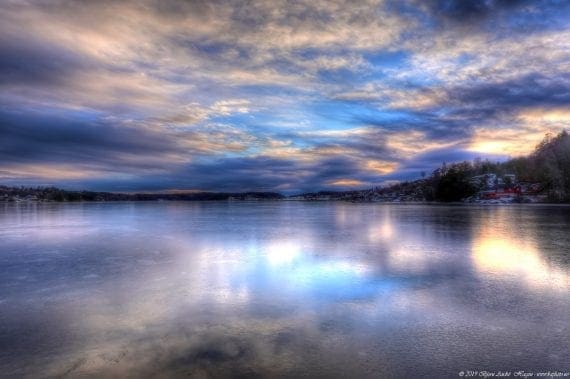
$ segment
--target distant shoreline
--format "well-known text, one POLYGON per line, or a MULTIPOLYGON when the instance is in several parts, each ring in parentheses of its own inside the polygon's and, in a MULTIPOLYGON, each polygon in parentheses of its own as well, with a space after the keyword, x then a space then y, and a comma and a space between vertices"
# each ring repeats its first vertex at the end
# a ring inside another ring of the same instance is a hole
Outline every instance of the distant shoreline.
POLYGON ((187 203, 198 202, 219 203, 224 202, 229 203, 233 202, 240 203, 289 202, 318 203, 334 203, 357 204, 372 204, 395 205, 415 205, 438 206, 442 205, 451 206, 485 207, 492 206, 534 206, 547 205, 570 206, 570 203, 558 202, 529 202, 525 203, 519 202, 502 202, 498 203, 490 202, 460 202, 428 201, 362 201, 339 199, 329 199, 325 200, 309 199, 291 199, 286 197, 279 199, 274 198, 260 199, 190 199, 157 199, 135 200, 131 199, 119 200, 74 200, 70 201, 66 200, 8 200, 0 199, 0 204, 19 204, 23 205, 40 204, 98 204, 121 203, 178 203, 183 202, 187 203))
MULTIPOLYGON (((539 195, 513 195, 507 198, 495 199, 487 199, 476 197, 470 197, 459 201, 431 200, 425 200, 420 196, 406 196, 396 192, 385 192, 390 189, 350 191, 343 192, 327 191, 286 196, 275 192, 203 192, 181 193, 141 193, 129 194, 106 192, 78 191, 70 191, 52 187, 42 188, 10 187, 0 186, 0 202, 5 203, 65 203, 94 202, 98 203, 109 202, 133 202, 214 201, 236 202, 251 201, 287 201, 320 202, 370 203, 381 204, 451 204, 474 205, 540 204, 566 204, 563 202, 549 201, 548 197, 539 195)), ((417 186, 417 182, 413 182, 408 185, 417 186)))

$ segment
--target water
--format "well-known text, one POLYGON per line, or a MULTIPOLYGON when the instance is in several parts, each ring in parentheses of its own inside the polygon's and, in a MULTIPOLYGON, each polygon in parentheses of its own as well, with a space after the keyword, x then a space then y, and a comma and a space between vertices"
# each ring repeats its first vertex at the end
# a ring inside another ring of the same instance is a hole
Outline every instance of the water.
POLYGON ((285 202, 215 202, 207 203, 0 204, 0 375, 11 377, 301 377, 457 377, 460 370, 570 371, 570 208, 550 206, 511 206, 483 207, 285 202))

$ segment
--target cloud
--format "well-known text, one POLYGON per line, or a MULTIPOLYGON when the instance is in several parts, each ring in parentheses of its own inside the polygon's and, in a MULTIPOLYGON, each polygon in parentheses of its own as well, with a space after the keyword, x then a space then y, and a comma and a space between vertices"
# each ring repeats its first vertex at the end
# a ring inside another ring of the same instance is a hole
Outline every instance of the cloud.
MULTIPOLYGON (((38 113, 16 113, 0 112, 0 159, 4 168, 11 168, 20 165, 44 167, 51 164, 53 168, 43 174, 59 167, 76 167, 75 171, 84 170, 93 170, 134 175, 151 172, 167 172, 198 157, 245 150, 253 138, 242 132, 228 127, 209 126, 207 130, 194 130, 159 129, 139 123, 127 123, 112 119, 100 118, 88 113, 57 115, 38 113)), ((39 169, 27 169, 28 172, 37 172, 39 169)))
POLYGON ((441 17, 452 19, 458 22, 471 21, 481 19, 489 16, 494 12, 500 11, 506 9, 513 10, 531 2, 527 0, 490 0, 486 1, 468 0, 428 0, 425 3, 432 14, 441 17))
POLYGON ((322 1, 196 1, 188 2, 147 0, 116 2, 3 2, 0 6, 0 170, 5 180, 43 183, 51 177, 55 184, 102 189, 126 188, 130 190, 207 189, 212 190, 271 189, 287 191, 338 188, 334 183, 373 185, 388 179, 409 178, 422 156, 430 162, 429 152, 439 151, 450 160, 472 154, 523 154, 544 131, 570 127, 569 120, 559 110, 569 107, 570 31, 566 22, 570 9, 566 3, 544 0, 434 1, 348 0, 322 1))
POLYGON ((41 41, 31 41, 14 39, 10 39, 3 35, 0 39, 0 85, 4 86, 17 84, 30 86, 37 85, 55 85, 64 81, 66 76, 90 64, 90 63, 66 48, 51 48, 42 44, 41 41))

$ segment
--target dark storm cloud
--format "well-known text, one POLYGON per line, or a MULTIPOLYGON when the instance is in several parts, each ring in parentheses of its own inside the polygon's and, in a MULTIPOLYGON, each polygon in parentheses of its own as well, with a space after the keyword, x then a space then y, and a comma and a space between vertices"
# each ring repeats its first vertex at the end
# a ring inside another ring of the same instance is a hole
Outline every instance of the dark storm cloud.
MULTIPOLYGON (((447 18, 460 22, 477 20, 484 18, 497 11, 502 10, 513 10, 531 2, 530 0, 429 0, 420 2, 426 4, 434 16, 447 18)), ((549 3, 548 0, 542 3, 549 3)))
MULTIPOLYGON (((142 167, 146 165, 145 160, 135 161, 131 160, 127 161, 121 158, 131 155, 150 158, 182 150, 168 136, 140 128, 127 127, 108 121, 95 119, 92 115, 76 113, 64 116, 27 112, 8 112, 2 111, 0 115, 0 159, 4 165, 19 163, 45 163, 49 162, 66 163, 125 165, 142 167)), ((121 168, 112 166, 108 168, 121 168)))
POLYGON ((343 178, 357 176, 360 170, 356 162, 349 156, 339 156, 337 157, 333 157, 323 160, 318 163, 318 171, 313 171, 310 177, 312 183, 317 183, 321 186, 330 181, 336 178, 343 178))
POLYGON ((287 193, 303 192, 331 188, 331 183, 340 177, 349 177, 367 182, 377 180, 377 177, 365 172, 360 168, 358 159, 349 156, 344 157, 340 156, 302 163, 292 159, 277 159, 265 156, 250 158, 229 158, 207 159, 200 162, 193 162, 179 167, 176 171, 165 174, 140 174, 125 181, 115 179, 110 181, 99 179, 87 182, 90 188, 103 190, 108 189, 115 191, 162 191, 166 189, 179 189, 192 188, 207 191, 223 191, 227 192, 250 191, 271 191, 276 190, 287 193))
POLYGON ((473 127, 485 124, 499 124, 502 120, 511 118, 528 109, 547 109, 570 106, 570 75, 565 74, 553 79, 538 73, 534 73, 529 75, 498 83, 483 83, 478 85, 464 86, 448 90, 447 101, 442 106, 448 110, 446 117, 433 118, 432 122, 438 122, 451 132, 455 130, 461 130, 468 136, 473 127))
POLYGON ((371 114, 364 116, 357 116, 354 122, 379 127, 381 132, 387 129, 408 130, 420 130, 425 132, 429 138, 441 140, 455 140, 468 137, 472 134, 474 128, 483 124, 497 124, 505 117, 511 117, 527 109, 546 109, 562 107, 570 107, 570 75, 566 74, 559 75, 554 79, 539 73, 532 74, 502 82, 473 84, 466 86, 459 86, 445 90, 445 95, 442 100, 427 110, 419 111, 412 109, 402 109, 402 116, 395 120, 386 121, 381 110, 377 111, 378 117, 371 114))
POLYGON ((296 178, 303 169, 292 160, 276 159, 264 156, 252 158, 226 158, 208 159, 179 166, 167 174, 140 174, 126 181, 98 179, 89 183, 90 187, 96 189, 109 189, 117 191, 162 191, 166 189, 197 189, 207 191, 223 191, 228 192, 251 191, 262 191, 273 190, 278 187, 296 181, 296 178))
POLYGON ((452 118, 438 115, 437 111, 431 112, 424 111, 420 112, 410 110, 406 117, 393 121, 386 121, 380 115, 378 119, 372 116, 357 118, 354 122, 378 127, 380 132, 387 130, 393 130, 408 131, 419 130, 426 133, 427 137, 431 139, 447 140, 468 137, 471 131, 471 122, 467 122, 463 119, 452 118))
POLYGON ((0 85, 15 85, 13 84, 39 86, 60 84, 74 72, 84 67, 89 66, 89 62, 77 55, 70 50, 55 46, 46 45, 40 41, 31 41, 23 39, 18 40, 9 39, 4 36, 0 38, 0 85))
POLYGON ((538 73, 534 73, 522 77, 503 82, 495 83, 485 83, 475 86, 457 88, 452 90, 449 95, 450 101, 455 101, 465 105, 472 104, 474 108, 481 107, 485 110, 493 109, 499 112, 504 111, 534 107, 565 106, 570 105, 570 74, 567 73, 559 75, 555 78, 551 78, 538 73))
POLYGON ((176 180, 170 183, 173 188, 188 185, 207 190, 221 189, 232 192, 241 189, 256 191, 272 190, 276 188, 287 193, 325 189, 333 187, 332 183, 339 178, 351 178, 367 183, 376 181, 378 177, 362 170, 359 159, 351 156, 338 156, 320 159, 311 162, 299 162, 293 159, 276 159, 268 157, 260 157, 244 159, 223 159, 204 164, 192 164, 183 171, 179 172, 178 178, 189 178, 183 182, 176 180))
MULTIPOLYGON (((555 0, 408 0, 387 0, 391 8, 405 16, 416 20, 425 26, 419 33, 433 32, 448 33, 459 39, 472 35, 485 34, 492 39, 503 39, 512 40, 520 36, 524 38, 533 33, 539 34, 549 30, 563 30, 567 28, 568 13, 570 9, 570 2, 555 0)), ((410 29, 409 33, 413 35, 419 31, 410 29)))

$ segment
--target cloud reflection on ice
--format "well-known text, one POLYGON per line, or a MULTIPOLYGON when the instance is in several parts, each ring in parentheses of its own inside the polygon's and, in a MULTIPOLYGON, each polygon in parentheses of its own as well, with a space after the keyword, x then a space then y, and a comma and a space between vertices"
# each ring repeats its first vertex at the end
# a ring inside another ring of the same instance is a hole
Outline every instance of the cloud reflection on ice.
MULTIPOLYGON (((504 364, 523 364, 530 368, 545 362, 562 369, 565 358, 558 354, 569 342, 565 334, 569 304, 559 289, 567 288, 567 268, 558 257, 547 264, 546 252, 568 254, 557 245, 530 232, 528 239, 509 229, 491 228, 516 216, 525 231, 543 228, 546 221, 564 213, 549 210, 546 219, 539 209, 525 209, 522 216, 511 210, 447 207, 290 203, 199 203, 143 204, 71 204, 4 208, 0 214, 0 265, 3 279, 0 283, 0 340, 8 341, 11 350, 0 359, 2 371, 15 376, 100 376, 165 377, 192 375, 200 377, 232 375, 273 377, 306 375, 378 377, 427 375, 438 370, 454 373, 459 364, 473 364, 484 361, 489 369, 504 364), (497 338, 508 343, 486 346, 483 341, 497 338), (546 283, 538 293, 532 283, 546 283), (530 333, 533 345, 523 343, 530 333), (81 234, 71 232, 81 224, 81 234), (539 311, 550 306, 548 313, 539 311)), ((560 243, 569 242, 562 223, 560 243)))
POLYGON ((540 252, 536 242, 529 236, 522 233, 515 233, 509 229, 497 232, 497 226, 490 223, 481 227, 473 241, 472 259, 474 266, 482 276, 504 281, 509 280, 523 283, 532 289, 549 289, 566 292, 570 291, 568 269, 559 267, 547 261, 540 252))

